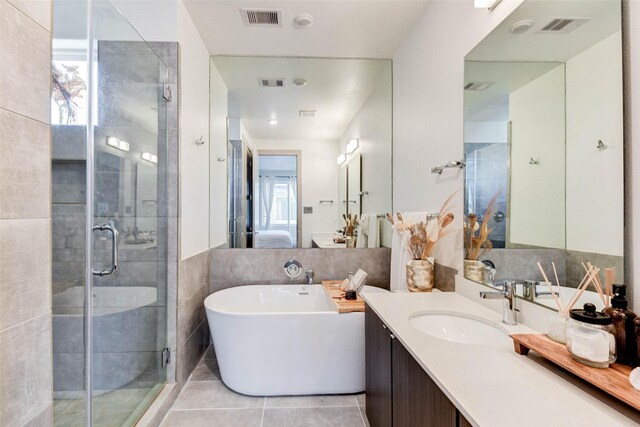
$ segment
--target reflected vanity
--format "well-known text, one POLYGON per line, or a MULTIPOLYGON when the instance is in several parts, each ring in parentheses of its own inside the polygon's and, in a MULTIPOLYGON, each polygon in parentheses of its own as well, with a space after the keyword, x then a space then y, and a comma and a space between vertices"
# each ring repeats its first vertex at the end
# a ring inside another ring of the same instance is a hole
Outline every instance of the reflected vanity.
POLYGON ((212 146, 210 155, 212 200, 219 200, 223 189, 220 181, 226 178, 227 204, 225 211, 212 205, 210 247, 286 249, 291 248, 343 248, 347 246, 341 232, 345 225, 345 218, 364 218, 358 239, 349 240, 357 247, 390 247, 390 229, 384 220, 384 214, 391 211, 391 139, 392 135, 391 60, 245 57, 213 56, 211 60, 212 146), (227 117, 223 128, 219 117, 227 117))
MULTIPOLYGON (((518 297, 552 308, 556 306, 536 264, 540 261, 552 283, 556 282, 551 265, 556 264, 562 295, 572 295, 585 273, 583 263, 591 262, 601 268, 614 267, 620 283, 623 275, 623 145, 621 5, 617 0, 575 2, 525 2, 465 57, 464 123, 465 183, 465 215, 475 212, 481 220, 492 198, 497 194, 489 220, 491 249, 478 259, 493 261, 496 270, 483 275, 483 284, 498 285, 505 280, 516 280, 518 297)), ((603 307, 597 294, 585 293, 576 307, 588 301, 603 307)))

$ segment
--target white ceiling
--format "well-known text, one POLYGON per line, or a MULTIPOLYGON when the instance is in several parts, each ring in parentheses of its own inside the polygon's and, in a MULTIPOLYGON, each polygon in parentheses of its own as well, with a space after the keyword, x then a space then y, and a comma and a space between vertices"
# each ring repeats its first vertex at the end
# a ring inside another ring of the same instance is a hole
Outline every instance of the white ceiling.
POLYGON ((620 0, 528 0, 508 17, 465 57, 465 83, 472 81, 489 81, 495 83, 485 91, 465 91, 465 121, 508 121, 508 94, 543 75, 560 64, 565 62, 592 46, 619 31, 621 27, 620 0), (569 34, 537 34, 538 31, 554 18, 589 18, 590 20, 569 34), (533 27, 525 33, 520 35, 513 34, 508 31, 514 24, 525 20, 535 21, 533 27))
POLYGON ((561 65, 561 63, 537 62, 481 62, 465 61, 465 83, 473 81, 480 82, 494 82, 490 87, 482 91, 464 90, 465 122, 476 121, 507 121, 509 117, 508 95, 512 92, 561 65))
POLYGON ((376 85, 391 85, 390 74, 391 62, 387 60, 290 58, 241 57, 218 56, 212 58, 229 91, 229 117, 241 119, 248 132, 255 139, 278 140, 338 140, 355 115, 369 96, 376 85), (281 88, 259 87, 258 78, 285 78, 285 86, 281 88), (299 117, 299 110, 317 110, 315 118, 299 117), (295 78, 304 78, 307 82, 306 86, 296 86, 291 82, 295 78), (269 118, 276 118, 279 124, 273 125, 268 123, 269 118))
POLYGON ((286 1, 184 0, 185 5, 209 51, 213 55, 274 56, 291 56, 349 58, 390 58, 402 41, 427 4, 427 0, 380 0, 376 1, 358 0, 345 1, 329 0, 286 1), (240 8, 282 9, 283 25, 275 28, 247 27, 242 23, 240 8), (294 27, 292 18, 301 13, 311 14, 316 22, 310 27, 301 30, 294 27))
POLYGON ((477 46, 467 55, 466 60, 479 61, 531 61, 564 62, 621 29, 621 0, 530 0, 525 2, 508 17, 477 46), (554 18, 590 18, 590 21, 582 25, 569 34, 537 34, 537 32, 554 18), (520 35, 513 34, 508 31, 514 24, 524 20, 533 20, 536 24, 527 32, 520 35))

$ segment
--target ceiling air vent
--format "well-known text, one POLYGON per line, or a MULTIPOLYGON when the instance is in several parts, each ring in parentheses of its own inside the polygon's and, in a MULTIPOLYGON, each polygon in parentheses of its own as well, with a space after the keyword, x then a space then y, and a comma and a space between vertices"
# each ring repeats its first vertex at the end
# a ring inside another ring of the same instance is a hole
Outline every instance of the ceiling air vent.
POLYGON ((573 31, 577 28, 590 20, 589 18, 555 18, 544 25, 542 29, 537 32, 539 34, 567 34, 573 31))
POLYGON ((315 110, 300 110, 299 113, 299 117, 310 118, 316 117, 315 116, 317 111, 315 110))
POLYGON ((278 88, 279 87, 281 88, 285 86, 285 83, 284 78, 258 78, 258 82, 260 87, 274 87, 278 88))
POLYGON ((465 83, 464 88, 465 90, 476 91, 483 91, 490 87, 490 86, 494 84, 494 82, 489 82, 471 81, 473 82, 469 82, 465 83))
POLYGON ((240 9, 241 14, 244 25, 249 26, 278 27, 282 27, 282 10, 250 9, 240 9))

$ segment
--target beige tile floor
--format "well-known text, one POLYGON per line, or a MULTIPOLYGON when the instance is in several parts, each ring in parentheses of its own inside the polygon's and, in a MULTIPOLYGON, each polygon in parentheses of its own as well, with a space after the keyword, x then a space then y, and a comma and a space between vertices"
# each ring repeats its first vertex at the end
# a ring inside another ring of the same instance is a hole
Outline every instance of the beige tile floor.
POLYGON ((369 426, 364 413, 364 394, 281 397, 250 397, 233 392, 222 383, 216 361, 213 357, 212 352, 208 350, 191 375, 187 383, 161 425, 161 427, 294 427, 318 427, 322 426, 357 427, 369 426))

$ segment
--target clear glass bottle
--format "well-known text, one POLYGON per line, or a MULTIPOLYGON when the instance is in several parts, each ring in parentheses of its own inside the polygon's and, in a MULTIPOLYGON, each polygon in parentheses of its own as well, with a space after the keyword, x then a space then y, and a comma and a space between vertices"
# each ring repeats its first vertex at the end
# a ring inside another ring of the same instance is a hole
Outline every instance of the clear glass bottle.
POLYGON ((566 338, 567 326, 569 315, 565 312, 558 312, 551 315, 549 319, 548 327, 547 336, 557 342, 564 344, 566 343, 566 338))
POLYGON ((605 368, 615 361, 616 357, 616 347, 614 331, 611 317, 605 314, 596 311, 596 306, 588 302, 582 310, 578 309, 571 310, 570 317, 567 325, 566 342, 566 347, 574 359, 586 365, 601 368, 605 368))
POLYGON ((353 272, 349 272, 348 283, 347 287, 345 291, 345 299, 348 300, 356 300, 357 298, 357 292, 356 287, 354 281, 354 274, 353 272))

